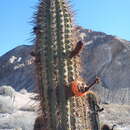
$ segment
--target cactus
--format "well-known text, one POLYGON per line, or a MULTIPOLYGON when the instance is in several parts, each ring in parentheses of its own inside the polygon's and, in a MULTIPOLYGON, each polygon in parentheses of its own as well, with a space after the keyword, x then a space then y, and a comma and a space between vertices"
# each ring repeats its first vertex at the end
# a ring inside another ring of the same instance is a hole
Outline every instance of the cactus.
POLYGON ((34 128, 34 130, 42 130, 44 127, 43 118, 42 114, 41 116, 37 117, 35 121, 34 128))
MULTIPOLYGON (((35 64, 36 62, 36 67, 37 77, 41 103, 40 104, 42 112, 42 117, 38 118, 35 123, 35 128, 41 118, 43 123, 41 129, 44 130, 86 130, 88 127, 88 119, 86 111, 87 108, 86 103, 86 96, 80 97, 73 96, 68 98, 69 91, 65 91, 70 89, 70 83, 75 80, 78 79, 80 71, 79 62, 79 58, 73 54, 74 56, 70 55, 72 51, 77 53, 79 51, 74 51, 74 43, 76 40, 73 35, 72 30, 73 32, 72 17, 70 8, 68 4, 65 0, 40 0, 40 3, 38 7, 38 10, 35 15, 35 23, 34 32, 36 36, 35 39, 36 44, 35 45, 35 52, 31 54, 36 57, 35 64)), ((90 129, 93 130, 98 130, 96 129, 90 129)))
POLYGON ((100 109, 98 105, 97 104, 96 96, 95 93, 89 91, 86 95, 86 102, 88 109, 87 108, 87 113, 88 115, 87 116, 89 120, 88 121, 88 125, 90 126, 88 126, 90 130, 100 130, 100 125, 99 121, 98 112, 101 110, 104 110, 102 109, 100 109))

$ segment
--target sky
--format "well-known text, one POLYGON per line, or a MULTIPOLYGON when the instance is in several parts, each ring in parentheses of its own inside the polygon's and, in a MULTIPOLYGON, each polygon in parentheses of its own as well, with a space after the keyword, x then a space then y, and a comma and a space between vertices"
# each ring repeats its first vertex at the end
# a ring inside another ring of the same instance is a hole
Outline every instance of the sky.
MULTIPOLYGON (((130 8, 130 0, 71 0, 71 3, 76 14, 75 17, 75 23, 87 29, 91 29, 95 31, 99 31, 104 32, 108 34, 116 35, 117 36, 130 41, 130 14, 129 16, 130 8)), ((30 41, 32 40, 32 35, 31 33, 33 26, 30 22, 32 21, 32 17, 36 6, 38 4, 38 0, 1 0, 0 9, 0 56, 4 54, 17 46, 25 44, 29 45, 34 44, 30 41)))

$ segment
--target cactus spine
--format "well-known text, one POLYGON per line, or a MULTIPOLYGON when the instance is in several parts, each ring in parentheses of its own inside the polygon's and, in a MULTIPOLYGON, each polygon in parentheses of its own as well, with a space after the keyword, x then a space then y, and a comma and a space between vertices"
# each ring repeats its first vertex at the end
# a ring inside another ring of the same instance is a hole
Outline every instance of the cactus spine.
POLYGON ((100 126, 98 114, 97 102, 95 94, 92 92, 88 92, 88 94, 86 94, 86 103, 88 108, 87 111, 87 116, 89 120, 87 121, 89 129, 92 130, 100 130, 100 126))
POLYGON ((86 108, 86 102, 85 97, 80 98, 78 97, 71 97, 67 99, 65 91, 65 86, 68 87, 70 82, 78 78, 79 74, 79 67, 77 58, 68 58, 73 48, 73 42, 74 40, 72 34, 72 21, 71 14, 69 10, 69 6, 65 0, 41 0, 39 5, 38 10, 35 16, 35 27, 34 31, 36 35, 35 41, 36 43, 36 47, 35 51, 36 55, 36 67, 39 91, 41 99, 42 119, 43 121, 42 130, 86 130, 88 126, 86 125, 87 118, 85 110, 86 108))

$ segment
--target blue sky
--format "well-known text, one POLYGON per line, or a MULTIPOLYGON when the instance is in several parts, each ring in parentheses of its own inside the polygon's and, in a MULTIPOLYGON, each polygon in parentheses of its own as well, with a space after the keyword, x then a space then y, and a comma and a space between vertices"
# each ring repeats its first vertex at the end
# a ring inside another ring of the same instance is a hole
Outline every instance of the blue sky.
MULTIPOLYGON (((115 35, 130 41, 130 14, 129 16, 130 8, 130 0, 71 0, 72 2, 73 7, 76 12, 75 21, 75 23, 84 27, 90 29, 97 31, 101 31, 110 34, 115 35)), ((34 44, 30 42, 32 37, 30 31, 31 33, 32 26, 29 22, 31 21, 33 14, 35 5, 37 5, 38 1, 39 0, 1 0, 0 9, 0 55, 2 55, 8 51, 19 45, 28 44, 34 44)))

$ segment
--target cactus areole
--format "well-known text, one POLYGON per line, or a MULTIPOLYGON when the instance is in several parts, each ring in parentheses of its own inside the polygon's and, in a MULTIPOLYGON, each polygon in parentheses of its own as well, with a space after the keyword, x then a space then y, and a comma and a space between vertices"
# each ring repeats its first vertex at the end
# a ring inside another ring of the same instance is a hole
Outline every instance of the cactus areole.
MULTIPOLYGON (((42 128, 37 129, 40 130, 86 130, 88 126, 87 127, 87 122, 85 98, 78 98, 74 96, 69 98, 68 99, 66 93, 65 86, 69 88, 69 84, 73 81, 78 78, 79 74, 79 64, 78 57, 70 55, 73 50, 75 38, 74 40, 72 33, 73 28, 72 23, 72 16, 69 4, 64 0, 40 0, 39 6, 37 11, 35 15, 35 25, 34 30, 35 36, 35 52, 36 62, 37 81, 41 100, 40 107, 41 105, 43 123, 42 128)), ((79 51, 79 50, 75 52, 77 53, 79 51)))

